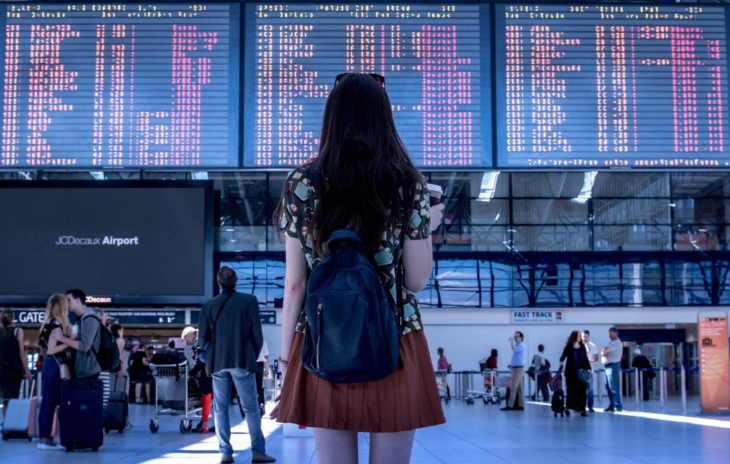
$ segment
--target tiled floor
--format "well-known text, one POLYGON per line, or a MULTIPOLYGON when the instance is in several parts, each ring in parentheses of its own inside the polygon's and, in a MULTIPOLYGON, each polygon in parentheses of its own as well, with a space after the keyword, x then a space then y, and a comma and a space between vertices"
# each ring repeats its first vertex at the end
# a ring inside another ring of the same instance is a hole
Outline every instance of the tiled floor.
MULTIPOLYGON (((452 401, 445 409, 448 422, 442 426, 418 431, 411 463, 424 464, 512 463, 651 464, 730 464, 730 422, 710 419, 697 424, 667 420, 691 421, 698 418, 639 413, 619 415, 597 413, 589 417, 554 418, 548 406, 529 403, 525 412, 500 412, 496 406, 487 406, 479 402, 470 406, 460 401, 452 401)), ((16 464, 48 464, 61 463, 88 464, 105 463, 132 464, 219 463, 216 436, 183 435, 178 432, 179 418, 163 418, 158 434, 149 433, 148 425, 153 408, 145 406, 132 406, 132 420, 136 427, 120 436, 115 432, 105 436, 104 446, 99 452, 43 453, 36 450, 36 444, 25 441, 1 442, 0 447, 0 462, 16 464)), ((264 422, 264 431, 267 436, 267 452, 287 464, 317 463, 313 439, 283 438, 280 426, 267 418, 264 422)), ((250 462, 249 442, 245 424, 237 424, 233 434, 237 463, 250 462)), ((368 436, 360 435, 361 462, 367 462, 368 436)), ((644 409, 659 413, 658 405, 649 403, 644 409)), ((231 417, 240 417, 236 411, 232 411, 231 417)))

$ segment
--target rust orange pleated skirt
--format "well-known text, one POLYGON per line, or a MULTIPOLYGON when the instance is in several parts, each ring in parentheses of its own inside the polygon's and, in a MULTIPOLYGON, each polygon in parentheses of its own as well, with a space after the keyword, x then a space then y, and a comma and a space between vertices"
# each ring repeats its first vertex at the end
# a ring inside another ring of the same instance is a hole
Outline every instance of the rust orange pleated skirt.
POLYGON ((296 333, 280 403, 280 410, 277 422, 292 423, 308 427, 372 433, 392 433, 439 425, 445 421, 425 335, 422 330, 412 332, 401 337, 400 359, 396 368, 392 374, 381 380, 359 383, 335 384, 319 378, 304 368, 301 362, 301 353, 303 342, 303 333, 296 333))

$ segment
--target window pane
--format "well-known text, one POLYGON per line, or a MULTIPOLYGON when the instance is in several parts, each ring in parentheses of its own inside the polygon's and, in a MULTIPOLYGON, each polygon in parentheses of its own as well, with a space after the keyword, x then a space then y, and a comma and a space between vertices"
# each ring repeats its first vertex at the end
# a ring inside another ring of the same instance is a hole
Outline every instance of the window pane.
POLYGON ((579 194, 584 184, 585 174, 581 172, 541 173, 523 173, 512 173, 512 191, 514 197, 553 198, 576 198, 579 194))
POLYGON ((669 178, 669 173, 623 173, 599 172, 596 177, 593 188, 592 198, 647 198, 670 197, 669 178))

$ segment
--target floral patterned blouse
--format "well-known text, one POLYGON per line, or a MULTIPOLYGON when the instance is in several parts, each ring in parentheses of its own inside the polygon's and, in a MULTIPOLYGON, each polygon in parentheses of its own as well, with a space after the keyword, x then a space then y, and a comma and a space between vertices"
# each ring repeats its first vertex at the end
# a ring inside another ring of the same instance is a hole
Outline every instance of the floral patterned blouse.
MULTIPOLYGON (((308 231, 309 223, 318 204, 313 188, 307 175, 307 165, 295 169, 287 178, 283 200, 285 213, 282 218, 280 228, 286 235, 298 239, 303 249, 310 273, 323 259, 316 255, 313 249, 313 240, 308 231)), ((402 263, 402 248, 400 247, 401 227, 397 226, 387 232, 374 258, 385 289, 392 297, 392 301, 398 302, 397 292, 401 291, 402 308, 394 308, 396 320, 400 320, 404 335, 413 331, 422 330, 422 325, 419 304, 414 294, 405 287, 402 281, 396 282, 396 267, 402 263)), ((406 228, 405 240, 422 240, 430 237, 430 202, 426 181, 422 179, 422 184, 414 200, 409 222, 406 228)), ((303 332, 307 321, 303 307, 296 329, 299 332, 303 332)))

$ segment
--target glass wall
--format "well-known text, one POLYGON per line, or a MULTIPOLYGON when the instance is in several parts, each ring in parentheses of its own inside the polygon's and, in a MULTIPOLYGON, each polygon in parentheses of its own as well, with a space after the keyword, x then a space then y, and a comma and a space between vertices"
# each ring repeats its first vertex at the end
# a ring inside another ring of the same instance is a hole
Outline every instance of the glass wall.
MULTIPOLYGON (((730 217, 730 172, 657 173, 643 172, 426 172, 427 179, 446 188, 445 224, 434 233, 435 267, 430 285, 418 295, 425 307, 671 306, 730 304, 728 277, 730 270, 730 246, 726 226, 730 217)), ((44 172, 41 179, 211 179, 221 194, 219 239, 216 248, 220 261, 236 268, 240 277, 239 290, 256 294, 262 304, 271 307, 280 305, 283 292, 284 258, 282 241, 272 220, 287 173, 216 172, 200 173, 122 171, 117 173, 69 172, 44 172)), ((1 178, 36 179, 35 173, 3 173, 1 178)))

